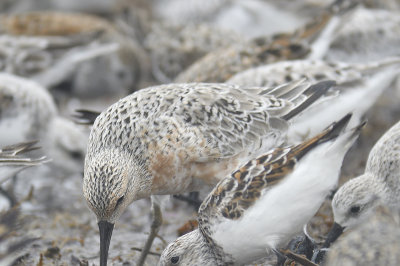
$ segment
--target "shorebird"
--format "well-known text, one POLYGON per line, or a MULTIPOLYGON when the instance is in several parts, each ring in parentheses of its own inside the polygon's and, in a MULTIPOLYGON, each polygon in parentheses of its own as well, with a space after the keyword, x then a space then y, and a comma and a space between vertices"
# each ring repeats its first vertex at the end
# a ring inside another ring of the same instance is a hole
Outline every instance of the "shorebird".
POLYGON ((338 241, 334 243, 332 247, 327 254, 327 258, 324 264, 328 266, 341 265, 400 265, 400 253, 398 252, 400 248, 400 213, 398 207, 394 208, 389 208, 384 205, 380 205, 373 210, 370 217, 356 228, 344 234, 338 241))
POLYGON ((336 87, 339 94, 335 97, 314 105, 295 118, 295 125, 291 127, 288 134, 291 138, 300 137, 307 135, 311 136, 322 130, 338 117, 343 116, 348 113, 352 112, 352 124, 357 125, 365 114, 397 77, 400 72, 400 57, 396 57, 379 60, 375 62, 363 63, 358 63, 331 62, 319 60, 297 60, 280 62, 261 66, 247 70, 237 74, 226 82, 243 86, 273 86, 301 78, 307 78, 308 81, 316 82, 328 79, 335 80, 337 85, 336 87), (309 126, 312 120, 316 123, 312 127, 309 126), (314 131, 308 132, 311 127, 314 131))
POLYGON ((1 111, 0 116, 0 145, 9 145, 20 142, 26 141, 26 139, 36 139, 41 140, 41 144, 44 152, 53 160, 51 164, 67 172, 74 172, 79 171, 79 168, 83 168, 83 161, 86 150, 87 135, 75 124, 71 121, 59 115, 57 108, 52 97, 48 91, 37 83, 24 78, 4 73, 0 73, 0 107, 1 111))
POLYGON ((97 16, 77 13, 43 11, 4 15, 0 15, 0 30, 3 34, 0 39, 0 51, 3 56, 0 60, 0 67, 3 71, 32 79, 47 88, 54 87, 67 80, 72 83, 72 92, 80 96, 92 96, 103 95, 107 92, 126 94, 134 88, 139 81, 143 66, 146 60, 144 51, 132 38, 126 38, 114 24, 97 16))
POLYGON ((374 208, 380 201, 384 204, 390 206, 398 206, 400 199, 400 180, 399 176, 400 172, 400 122, 398 122, 387 131, 378 141, 374 146, 369 154, 364 174, 350 180, 338 189, 332 201, 332 206, 335 222, 328 236, 327 242, 324 246, 329 247, 330 243, 336 240, 343 231, 357 226, 370 215, 374 208))
POLYGON ((176 24, 168 24, 164 21, 152 24, 151 31, 147 36, 144 43, 145 47, 150 52, 152 67, 152 72, 155 78, 160 82, 165 83, 170 83, 180 73, 207 53, 220 48, 228 46, 234 43, 238 45, 247 41, 244 37, 232 31, 219 29, 205 23, 192 25, 193 24, 174 25, 176 24), (170 36, 176 36, 173 38, 170 36))
MULTIPOLYGON (((311 86, 302 80, 272 88, 241 87, 229 84, 198 83, 161 85, 140 90, 120 100, 101 113, 95 121, 90 134, 85 162, 83 186, 83 193, 90 208, 97 217, 100 233, 100 264, 106 265, 109 245, 114 224, 129 204, 136 200, 154 195, 179 194, 214 185, 244 161, 284 142, 291 119, 323 95, 335 83, 331 81, 320 82, 311 86)), ((159 206, 153 200, 153 209, 159 214, 159 206)), ((151 244, 156 232, 152 229, 149 240, 151 244)), ((154 220, 157 228, 160 222, 159 218, 154 220)))
POLYGON ((242 265, 264 257, 271 251, 275 251, 301 229, 315 213, 329 192, 337 183, 341 166, 344 156, 358 135, 362 125, 350 130, 344 130, 352 115, 347 115, 316 136, 300 144, 283 148, 276 148, 269 152, 247 162, 218 183, 203 202, 199 210, 199 228, 179 238, 167 246, 161 256, 159 265, 242 265))
MULTIPOLYGON (((380 60, 385 58, 398 56, 400 52, 399 48, 400 38, 400 10, 392 8, 387 10, 380 8, 373 9, 365 8, 360 6, 343 19, 338 27, 338 30, 334 33, 330 47, 326 54, 325 59, 331 61, 339 61, 363 63, 380 60)), ((378 1, 382 3, 385 1, 378 1)))
POLYGON ((313 59, 320 58, 324 55, 329 46, 334 31, 338 25, 340 20, 339 15, 353 7, 352 3, 348 6, 343 4, 343 1, 334 1, 322 14, 306 25, 291 33, 276 34, 272 36, 265 36, 252 39, 243 44, 237 45, 236 44, 213 51, 206 55, 176 77, 175 82, 224 82, 237 73, 256 66, 272 63, 279 61, 307 58, 313 59))

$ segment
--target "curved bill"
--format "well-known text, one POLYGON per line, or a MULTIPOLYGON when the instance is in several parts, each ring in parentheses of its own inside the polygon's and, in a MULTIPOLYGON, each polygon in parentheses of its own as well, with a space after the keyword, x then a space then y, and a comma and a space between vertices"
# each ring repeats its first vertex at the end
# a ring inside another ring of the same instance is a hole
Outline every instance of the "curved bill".
POLYGON ((98 223, 100 235, 100 266, 106 266, 107 264, 108 252, 113 229, 115 225, 106 221, 100 221, 98 223))

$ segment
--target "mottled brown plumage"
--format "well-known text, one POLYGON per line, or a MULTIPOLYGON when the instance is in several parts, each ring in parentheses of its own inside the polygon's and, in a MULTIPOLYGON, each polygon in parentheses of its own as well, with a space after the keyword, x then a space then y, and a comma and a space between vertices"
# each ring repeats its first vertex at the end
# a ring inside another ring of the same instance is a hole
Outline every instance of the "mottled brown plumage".
POLYGON ((250 68, 279 61, 299 59, 306 57, 310 52, 311 43, 317 39, 321 32, 333 16, 335 14, 331 11, 325 12, 310 23, 292 33, 277 34, 271 37, 261 37, 253 39, 243 44, 232 44, 231 46, 222 48, 211 52, 193 64, 186 70, 176 77, 175 82, 224 82, 230 78, 235 74, 250 68))
POLYGON ((84 195, 90 208, 94 211, 99 221, 114 223, 129 204, 133 201, 153 195, 178 194, 212 186, 238 166, 250 158, 286 141, 286 132, 291 119, 323 95, 335 83, 331 81, 318 83, 311 86, 306 82, 298 81, 273 88, 241 87, 235 85, 206 83, 170 84, 143 89, 122 99, 100 114, 95 121, 89 138, 83 184, 84 195))
POLYGON ((111 23, 106 20, 96 16, 86 14, 72 13, 52 12, 48 11, 48 12, 43 11, 41 12, 34 12, 17 14, 5 15, 0 15, 0 31, 5 34, 18 35, 41 36, 65 36, 98 31, 102 30, 105 31, 109 31, 113 29, 111 23))
POLYGON ((226 218, 235 220, 240 218, 246 210, 254 204, 259 198, 265 188, 269 189, 280 182, 285 177, 293 171, 298 161, 313 148, 322 143, 337 137, 338 129, 342 129, 351 117, 347 117, 339 123, 335 124, 316 136, 296 146, 287 148, 277 148, 270 152, 250 161, 239 169, 233 172, 230 178, 225 179, 214 188, 212 195, 206 198, 199 211, 200 215, 199 220, 201 224, 205 217, 216 216, 221 215, 226 218))

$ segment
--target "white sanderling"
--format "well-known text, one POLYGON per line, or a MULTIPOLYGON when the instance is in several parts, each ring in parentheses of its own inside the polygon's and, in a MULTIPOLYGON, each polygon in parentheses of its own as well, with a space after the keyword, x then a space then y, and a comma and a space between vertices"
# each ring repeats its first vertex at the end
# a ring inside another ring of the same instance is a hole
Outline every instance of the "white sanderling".
POLYGON ((344 231, 351 230, 355 228, 366 219, 367 219, 378 203, 382 203, 390 207, 397 206, 400 200, 399 195, 400 188, 399 181, 400 155, 400 121, 393 126, 379 139, 370 152, 367 162, 364 174, 350 180, 340 187, 336 193, 332 201, 332 206, 334 218, 334 223, 323 246, 322 252, 318 251, 313 254, 317 262, 323 259, 326 250, 344 231))
POLYGON ((250 69, 237 74, 226 82, 243 86, 273 86, 301 78, 306 78, 313 82, 329 79, 335 80, 337 84, 337 96, 315 104, 306 110, 300 115, 295 118, 295 123, 290 129, 289 135, 291 139, 302 138, 306 135, 313 135, 320 131, 337 118, 351 112, 353 113, 352 122, 354 125, 359 123, 364 115, 377 100, 382 93, 389 87, 393 81, 400 73, 400 58, 389 58, 375 62, 355 64, 350 64, 342 62, 328 62, 320 60, 297 60, 281 62, 262 66, 250 69), (310 127, 315 131, 309 132, 310 127))
POLYGON ((328 193, 337 183, 344 155, 357 137, 362 126, 349 130, 344 130, 352 115, 348 115, 313 138, 298 145, 285 148, 277 148, 243 165, 226 178, 220 181, 204 201, 199 210, 199 228, 179 238, 169 245, 163 252, 160 259, 159 265, 241 265, 266 256, 271 251, 275 250, 301 229, 316 212, 328 193))
POLYGON ((387 131, 378 141, 374 146, 369 154, 364 174, 350 180, 338 189, 332 201, 332 205, 335 223, 339 226, 346 228, 351 228, 357 225, 370 214, 379 199, 385 204, 391 206, 395 206, 399 204, 400 200, 399 196, 400 192, 399 176, 400 170, 400 122, 398 122, 387 131))
POLYGON ((335 84, 331 81, 321 82, 310 86, 307 82, 297 81, 274 88, 252 88, 226 84, 198 83, 162 85, 143 89, 122 99, 100 114, 93 125, 89 139, 84 171, 83 192, 89 206, 97 217, 100 230, 101 246, 101 265, 106 265, 108 249, 114 224, 129 204, 136 200, 154 195, 178 194, 195 190, 214 185, 242 163, 284 142, 291 119, 315 101, 335 84))
POLYGON ((0 145, 9 145, 31 139, 36 139, 41 141, 41 145, 45 154, 52 158, 52 164, 56 165, 59 169, 76 172, 83 168, 83 160, 86 150, 87 135, 75 124, 71 121, 58 115, 57 108, 52 97, 49 92, 38 84, 27 79, 4 73, 0 73, 0 79, 1 83, 0 88, 1 109, 0 120, 0 145))
POLYGON ((326 261, 323 265, 332 266, 347 265, 351 266, 362 265, 400 265, 400 253, 398 252, 400 248, 400 212, 398 208, 388 208, 383 205, 379 205, 361 225, 353 230, 344 234, 332 247, 328 252, 326 261))

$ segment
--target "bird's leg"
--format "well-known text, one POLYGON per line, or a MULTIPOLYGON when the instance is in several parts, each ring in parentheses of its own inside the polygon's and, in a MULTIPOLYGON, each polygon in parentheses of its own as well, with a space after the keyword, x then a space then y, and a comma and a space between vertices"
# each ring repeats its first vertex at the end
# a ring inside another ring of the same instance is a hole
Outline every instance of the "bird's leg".
POLYGON ((285 265, 285 262, 287 258, 280 250, 273 249, 272 251, 274 252, 277 257, 277 264, 275 265, 281 266, 285 265))
POLYGON ((7 190, 2 188, 1 186, 0 189, 0 194, 1 194, 9 201, 11 209, 13 207, 17 204, 17 201, 13 193, 14 192, 7 191, 7 190))
POLYGON ((1 194, 9 201, 10 205, 10 207, 13 207, 17 205, 17 200, 15 196, 14 190, 16 183, 17 178, 17 174, 15 174, 11 179, 11 183, 9 189, 6 189, 2 187, 0 187, 0 194, 1 194))
POLYGON ((199 208, 202 203, 202 202, 199 198, 199 193, 197 192, 191 192, 190 191, 189 196, 181 195, 173 195, 173 197, 179 200, 185 201, 186 202, 194 207, 197 212, 199 208))
POLYGON ((154 239, 157 235, 160 227, 162 223, 162 216, 161 209, 158 203, 156 203, 153 199, 152 201, 152 211, 153 221, 152 221, 150 233, 145 244, 138 262, 137 265, 140 266, 144 265, 144 262, 149 252, 152 245, 154 239))

